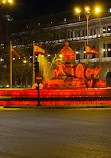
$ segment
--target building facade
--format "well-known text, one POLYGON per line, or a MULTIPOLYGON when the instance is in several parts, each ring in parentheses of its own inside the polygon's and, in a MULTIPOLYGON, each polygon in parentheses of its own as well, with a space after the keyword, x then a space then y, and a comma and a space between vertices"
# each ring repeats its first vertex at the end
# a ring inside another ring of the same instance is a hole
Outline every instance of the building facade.
MULTIPOLYGON (((87 25, 86 21, 78 21, 80 22, 69 23, 65 23, 61 25, 52 26, 41 28, 40 25, 34 30, 26 31, 17 33, 13 33, 11 36, 13 43, 16 47, 32 47, 32 42, 33 40, 40 45, 45 48, 50 45, 51 50, 47 49, 46 54, 51 55, 55 52, 52 52, 54 47, 63 49, 62 48, 63 46, 65 41, 69 42, 70 47, 73 49, 76 54, 77 58, 76 63, 80 62, 84 64, 85 64, 85 45, 87 38, 87 25)), ((102 69, 100 75, 101 79, 103 79, 107 81, 107 85, 110 86, 111 84, 111 16, 107 16, 109 17, 105 17, 93 19, 89 20, 88 35, 88 44, 93 47, 100 50, 99 51, 99 55, 88 55, 88 64, 93 66, 93 65, 97 64, 101 65, 102 69)))

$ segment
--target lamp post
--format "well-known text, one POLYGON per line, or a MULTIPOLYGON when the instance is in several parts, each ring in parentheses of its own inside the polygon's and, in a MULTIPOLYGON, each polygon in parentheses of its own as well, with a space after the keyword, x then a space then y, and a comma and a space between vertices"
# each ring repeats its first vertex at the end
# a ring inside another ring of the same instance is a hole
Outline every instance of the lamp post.
MULTIPOLYGON (((5 34, 6 32, 5 36, 6 35, 5 39, 7 39, 4 41, 8 41, 8 22, 11 21, 12 21, 12 19, 8 12, 9 10, 7 9, 11 7, 10 6, 13 4, 13 0, 0 0, 0 18, 1 22, 3 17, 4 18, 6 19, 6 27, 5 32, 6 30, 5 34)), ((2 29, 2 25, 1 27, 1 35, 3 31, 2 29)), ((2 41, 1 39, 0 43, 2 41)))
POLYGON ((89 11, 88 13, 89 8, 86 8, 87 13, 86 11, 86 13, 84 13, 86 17, 87 21, 87 45, 88 43, 88 21, 91 14, 89 11))
MULTIPOLYGON (((11 49, 12 43, 10 41, 10 88, 12 88, 12 50, 11 49)), ((7 5, 11 5, 13 1, 14 0, 1 0, 0 2, 0 4, 1 8, 3 4, 3 6, 9 4, 7 5)))
MULTIPOLYGON (((89 7, 86 7, 84 11, 82 11, 85 16, 86 16, 87 24, 87 46, 88 44, 88 24, 90 23, 88 23, 90 15, 94 12, 91 12, 89 7)), ((80 14, 81 10, 77 8, 75 9, 76 13, 80 14)), ((99 8, 95 8, 95 12, 98 13, 99 13, 100 9, 99 8)), ((88 63, 88 54, 87 56, 87 65, 88 63)))
MULTIPOLYGON (((88 23, 90 15, 94 12, 91 12, 89 7, 86 7, 84 11, 82 11, 85 16, 86 16, 87 24, 87 45, 88 43, 88 23)), ((81 10, 77 8, 76 10, 75 8, 76 13, 79 13, 80 15, 81 11, 81 10)), ((98 13, 100 12, 100 9, 99 8, 95 8, 95 12, 98 13)))

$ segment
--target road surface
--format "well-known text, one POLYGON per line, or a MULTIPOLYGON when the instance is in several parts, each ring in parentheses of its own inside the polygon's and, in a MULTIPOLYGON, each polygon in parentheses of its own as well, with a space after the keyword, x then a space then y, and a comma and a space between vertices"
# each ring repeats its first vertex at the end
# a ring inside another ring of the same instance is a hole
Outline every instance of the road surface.
POLYGON ((82 110, 68 109, 54 109, 46 110, 41 109, 37 110, 10 110, 0 111, 0 158, 110 158, 111 156, 111 109, 86 109, 82 110))

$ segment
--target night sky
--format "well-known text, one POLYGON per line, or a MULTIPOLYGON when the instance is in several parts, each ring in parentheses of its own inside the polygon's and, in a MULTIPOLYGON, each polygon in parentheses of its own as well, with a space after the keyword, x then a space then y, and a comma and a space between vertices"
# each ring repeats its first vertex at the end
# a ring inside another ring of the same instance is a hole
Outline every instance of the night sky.
POLYGON ((76 6, 80 6, 84 7, 84 6, 88 5, 92 7, 97 4, 101 4, 101 7, 104 9, 106 9, 106 7, 111 8, 111 4, 110 0, 98 0, 100 1, 94 0, 66 0, 68 1, 64 0, 15 0, 15 3, 13 7, 14 12, 14 16, 17 18, 25 18, 38 17, 42 15, 53 14, 53 13, 73 11, 73 8, 76 6))

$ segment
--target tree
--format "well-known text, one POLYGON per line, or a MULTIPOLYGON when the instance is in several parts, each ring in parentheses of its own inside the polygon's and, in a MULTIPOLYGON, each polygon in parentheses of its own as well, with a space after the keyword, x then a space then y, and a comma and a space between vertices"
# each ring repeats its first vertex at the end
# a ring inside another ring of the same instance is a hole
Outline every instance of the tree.
POLYGON ((13 85, 19 85, 23 86, 23 85, 27 86, 29 83, 31 86, 32 82, 32 63, 31 63, 32 61, 30 59, 29 49, 25 48, 26 49, 18 48, 16 50, 21 56, 20 60, 16 55, 13 61, 13 85))
POLYGON ((30 61, 26 60, 21 60, 16 58, 13 62, 13 85, 18 85, 23 86, 23 85, 27 86, 27 84, 31 84, 32 82, 32 64, 28 62, 30 61), (23 63, 23 61, 26 61, 26 63, 23 63))

